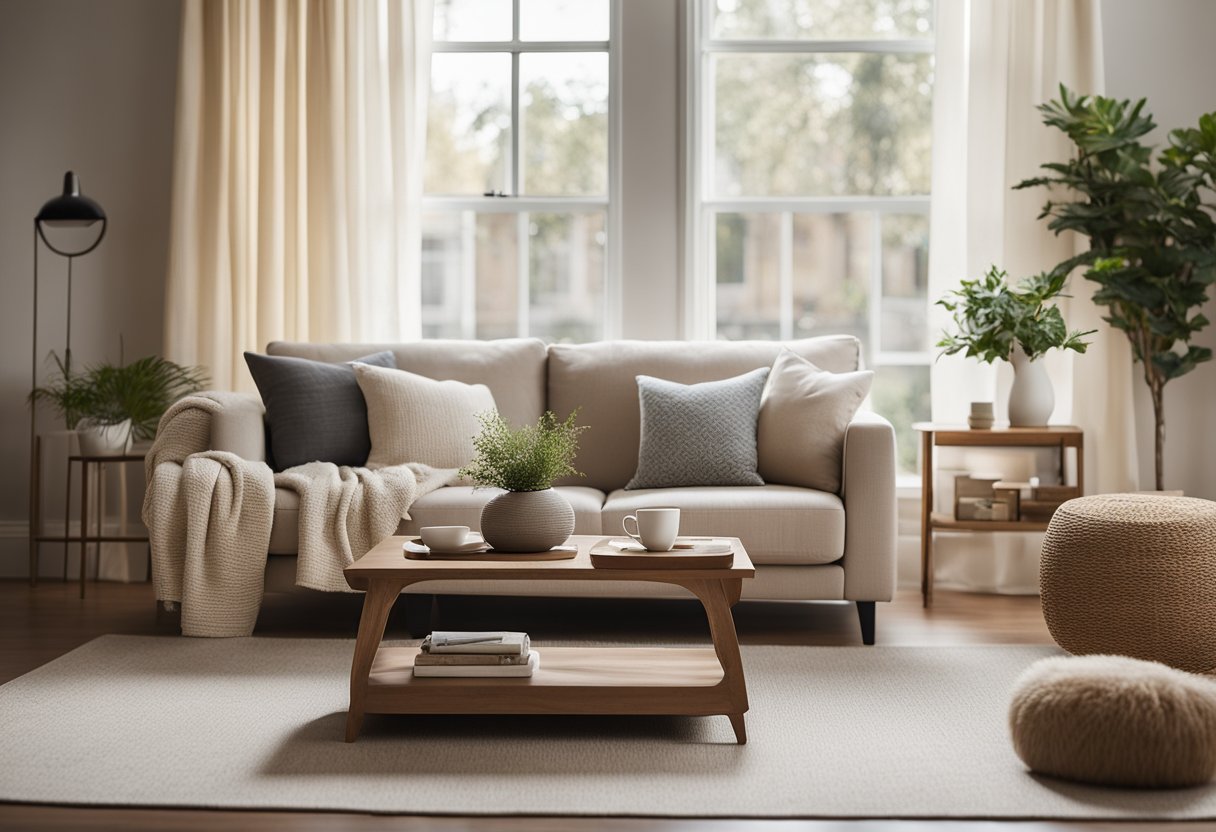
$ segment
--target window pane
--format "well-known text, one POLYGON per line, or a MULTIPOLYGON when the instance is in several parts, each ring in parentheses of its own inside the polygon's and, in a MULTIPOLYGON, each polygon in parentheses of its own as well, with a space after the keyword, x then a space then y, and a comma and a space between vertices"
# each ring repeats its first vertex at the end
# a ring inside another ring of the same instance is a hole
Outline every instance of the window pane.
POLYGON ((522 40, 605 41, 609 39, 609 0, 520 0, 520 36, 522 40))
POLYGON ((469 337, 486 338, 515 337, 518 333, 518 300, 516 215, 508 214, 460 212, 430 212, 423 215, 422 265, 421 278, 422 328, 424 337, 464 338, 469 337))
POLYGON ((836 39, 926 38, 932 36, 933 16, 933 0, 810 0, 717 0, 712 4, 713 36, 717 38, 836 39))
POLYGON ((872 213, 794 214, 792 234, 793 336, 799 338, 828 334, 851 334, 857 337, 868 352, 870 345, 868 316, 871 272, 871 233, 875 219, 872 213))
POLYGON ((715 56, 716 195, 900 195, 929 193, 932 59, 929 55, 858 54, 730 54, 715 56))
POLYGON ((507 189, 510 148, 511 96, 510 92, 511 60, 507 53, 470 54, 435 53, 432 58, 427 134, 425 191, 434 194, 479 194, 507 189))
POLYGON ((423 337, 462 337, 461 320, 461 281, 463 267, 463 215, 459 213, 445 214, 423 213, 421 268, 421 314, 423 337))
POLYGON ((433 38, 437 41, 508 41, 512 39, 512 0, 434 0, 433 38))
POLYGON ((520 55, 520 74, 524 167, 520 192, 535 195, 602 195, 607 193, 608 57, 606 53, 560 53, 528 54, 520 55))
POLYGON ((890 215, 882 217, 883 263, 882 281, 883 293, 881 312, 881 345, 883 351, 924 351, 929 349, 927 283, 928 215, 890 215))
POLYGON ((717 283, 716 287, 717 333, 719 338, 731 340, 754 339, 775 339, 780 337, 780 213, 722 213, 717 215, 715 227, 717 283))
POLYGON ((872 409, 891 422, 895 429, 897 448, 897 463, 900 473, 918 473, 918 438, 910 426, 917 421, 927 421, 930 417, 930 407, 929 366, 890 366, 877 368, 871 395, 872 409))
POLYGON ((570 214, 534 213, 528 214, 529 252, 529 334, 549 341, 584 342, 601 338, 603 329, 605 252, 606 238, 604 212, 570 214))
POLYGON ((475 338, 482 339, 517 337, 519 333, 518 318, 520 283, 518 276, 518 217, 511 213, 478 214, 475 263, 475 338))

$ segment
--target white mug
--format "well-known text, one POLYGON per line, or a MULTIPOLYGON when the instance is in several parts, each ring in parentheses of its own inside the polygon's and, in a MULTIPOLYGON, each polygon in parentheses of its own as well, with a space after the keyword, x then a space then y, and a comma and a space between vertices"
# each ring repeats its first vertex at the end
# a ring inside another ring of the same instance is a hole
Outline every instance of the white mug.
POLYGON ((622 519, 622 527, 626 534, 650 551, 671 551, 679 533, 680 508, 647 508, 637 510, 636 514, 628 515, 622 519), (631 519, 635 524, 636 532, 630 531, 627 524, 631 519))
POLYGON ((458 548, 466 542, 470 530, 468 526, 453 526, 430 526, 421 528, 420 533, 423 543, 430 549, 436 551, 448 551, 458 548))

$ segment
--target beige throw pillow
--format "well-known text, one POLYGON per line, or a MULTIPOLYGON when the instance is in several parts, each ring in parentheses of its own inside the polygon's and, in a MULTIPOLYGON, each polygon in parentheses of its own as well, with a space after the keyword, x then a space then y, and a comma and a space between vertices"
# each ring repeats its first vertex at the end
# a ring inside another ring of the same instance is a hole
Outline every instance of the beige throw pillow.
POLYGON ((845 430, 869 392, 874 377, 871 371, 829 373, 787 349, 783 349, 773 365, 762 400, 757 430, 758 472, 766 483, 800 486, 835 493, 840 491, 845 430))
POLYGON ((453 380, 439 381, 401 370, 354 363, 356 378, 367 405, 371 449, 366 466, 372 468, 409 463, 422 463, 438 468, 458 468, 468 463, 474 454, 473 439, 480 431, 477 414, 497 410, 492 394, 484 384, 471 385, 453 380))

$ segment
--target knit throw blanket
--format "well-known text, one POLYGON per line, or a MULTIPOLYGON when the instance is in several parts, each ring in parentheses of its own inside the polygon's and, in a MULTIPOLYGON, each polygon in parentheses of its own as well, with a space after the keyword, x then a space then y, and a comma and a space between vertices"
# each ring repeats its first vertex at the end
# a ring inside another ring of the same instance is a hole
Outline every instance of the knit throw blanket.
POLYGON ((211 392, 181 399, 162 416, 155 441, 145 460, 147 484, 142 513, 152 547, 153 577, 157 600, 180 603, 182 632, 186 635, 214 637, 249 636, 253 631, 262 597, 268 546, 273 521, 276 486, 297 492, 300 503, 296 585, 324 591, 350 591, 341 571, 386 536, 393 534, 415 500, 452 480, 456 472, 415 464, 368 469, 313 462, 275 474, 265 462, 245 460, 229 452, 209 450, 212 415, 223 408, 233 394, 211 392))

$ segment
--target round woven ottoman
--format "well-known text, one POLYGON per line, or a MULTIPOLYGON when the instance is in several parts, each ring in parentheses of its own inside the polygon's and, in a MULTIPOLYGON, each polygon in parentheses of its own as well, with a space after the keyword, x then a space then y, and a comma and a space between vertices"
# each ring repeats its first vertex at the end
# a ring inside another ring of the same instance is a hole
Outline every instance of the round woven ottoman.
POLYGON ((1009 713, 1009 723, 1015 752, 1034 773, 1100 785, 1151 788, 1177 788, 1207 783, 1216 773, 1216 682, 1154 663, 1117 656, 1050 657, 1033 664, 1016 682, 1009 713))
POLYGON ((1188 671, 1204 673, 1216 669, 1216 502, 1190 498, 1135 494, 1108 494, 1065 501, 1052 518, 1043 543, 1040 571, 1040 588, 1043 610, 1050 633, 1059 645, 1073 654, 1111 653, 1160 662, 1188 671))

